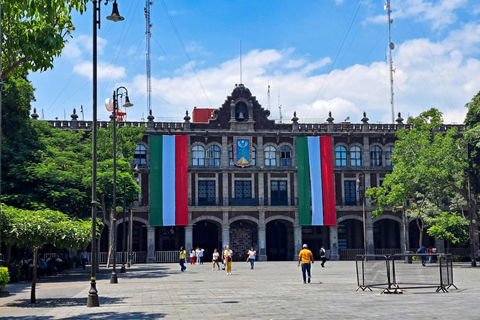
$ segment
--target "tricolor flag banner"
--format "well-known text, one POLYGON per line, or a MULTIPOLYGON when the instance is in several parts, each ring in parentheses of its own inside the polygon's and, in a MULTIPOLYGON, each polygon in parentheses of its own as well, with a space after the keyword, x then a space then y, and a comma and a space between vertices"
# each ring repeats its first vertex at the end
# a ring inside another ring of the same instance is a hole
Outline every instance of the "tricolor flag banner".
POLYGON ((188 178, 187 172, 188 166, 188 141, 187 136, 172 136, 150 135, 150 142, 150 226, 184 226, 188 225, 188 178))
POLYGON ((303 226, 336 226, 336 220, 333 163, 332 140, 331 136, 323 136, 321 137, 297 137, 296 141, 299 195, 299 224, 303 226))

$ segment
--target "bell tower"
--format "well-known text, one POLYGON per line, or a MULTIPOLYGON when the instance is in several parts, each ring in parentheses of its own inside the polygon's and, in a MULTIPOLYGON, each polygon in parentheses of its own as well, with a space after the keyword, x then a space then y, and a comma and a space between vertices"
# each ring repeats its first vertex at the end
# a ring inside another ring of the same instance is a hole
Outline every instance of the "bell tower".
POLYGON ((254 131, 254 113, 252 100, 252 96, 249 89, 242 84, 238 84, 235 88, 232 93, 230 105, 230 131, 254 131))

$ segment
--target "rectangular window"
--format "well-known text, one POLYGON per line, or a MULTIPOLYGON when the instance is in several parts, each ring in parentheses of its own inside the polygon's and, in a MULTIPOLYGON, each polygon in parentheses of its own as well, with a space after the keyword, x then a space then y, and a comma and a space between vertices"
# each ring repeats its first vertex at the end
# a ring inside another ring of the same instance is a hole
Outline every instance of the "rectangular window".
POLYGON ((250 181, 235 181, 235 198, 238 199, 251 199, 252 197, 252 182, 250 181))
POLYGON ((344 183, 345 204, 346 205, 356 205, 356 181, 352 180, 345 180, 344 183))
POLYGON ((198 181, 198 205, 200 206, 215 205, 216 203, 216 198, 215 181, 198 181))
POLYGON ((270 189, 271 205, 274 206, 284 206, 288 205, 287 183, 287 181, 279 180, 277 181, 271 181, 270 184, 270 189))

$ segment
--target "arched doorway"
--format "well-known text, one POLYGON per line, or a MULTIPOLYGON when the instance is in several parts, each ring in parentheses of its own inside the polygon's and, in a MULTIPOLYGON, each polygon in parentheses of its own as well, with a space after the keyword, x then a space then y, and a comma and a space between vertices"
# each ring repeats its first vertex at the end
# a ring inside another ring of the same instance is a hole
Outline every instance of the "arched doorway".
MULTIPOLYGON (((409 226, 408 230, 409 236, 409 243, 410 251, 412 251, 416 252, 416 251, 419 247, 419 238, 420 232, 418 228, 416 220, 413 220, 409 222, 408 226, 409 226)), ((428 248, 429 247, 435 247, 435 239, 427 234, 427 227, 425 227, 423 231, 423 245, 428 248)))
POLYGON ((110 229, 108 225, 106 223, 101 233, 100 242, 99 240, 100 246, 100 252, 107 252, 109 251, 110 237, 110 229))
POLYGON ((246 260, 247 256, 247 253, 251 247, 254 247, 254 250, 259 251, 258 246, 258 235, 257 226, 254 222, 246 220, 239 220, 231 223, 230 228, 230 246, 233 252, 234 252, 235 260, 239 261, 242 260, 246 260))
POLYGON ((400 249, 400 224, 396 221, 392 219, 381 219, 383 220, 376 221, 373 226, 374 230, 374 243, 375 249, 400 249))
POLYGON ((293 256, 293 229, 288 227, 283 221, 279 220, 273 220, 275 221, 268 222, 266 226, 266 245, 267 261, 281 261, 292 260, 288 258, 293 256))
MULTIPOLYGON (((179 250, 179 247, 184 244, 184 226, 172 226, 164 227, 160 226, 156 227, 155 234, 155 251, 174 251, 179 250)), ((187 250, 190 248, 184 248, 187 250)))
MULTIPOLYGON (((204 261, 211 261, 210 258, 212 255, 214 249, 217 248, 220 253, 222 251, 219 233, 221 229, 214 222, 204 220, 198 222, 193 225, 193 249, 197 247, 204 249, 204 261)), ((186 250, 191 250, 192 248, 186 248, 186 250)))
POLYGON ((338 249, 364 249, 364 241, 363 222, 359 220, 355 219, 347 219, 338 223, 338 249))

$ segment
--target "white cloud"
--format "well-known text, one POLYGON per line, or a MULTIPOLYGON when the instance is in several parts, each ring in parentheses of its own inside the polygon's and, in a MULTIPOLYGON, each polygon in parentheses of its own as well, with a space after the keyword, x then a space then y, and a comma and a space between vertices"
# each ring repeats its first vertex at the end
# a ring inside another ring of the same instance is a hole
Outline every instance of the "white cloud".
MULTIPOLYGON (((77 37, 69 39, 66 44, 64 49, 62 50, 62 54, 67 58, 71 59, 75 59, 83 57, 84 58, 91 56, 93 45, 93 41, 91 36, 85 35, 81 35, 77 37)), ((97 53, 102 54, 107 44, 106 40, 100 37, 97 37, 97 53)))
MULTIPOLYGON (((412 18, 415 20, 430 22, 433 30, 441 29, 446 26, 454 23, 458 20, 455 11, 467 5, 468 0, 445 0, 437 1, 415 0, 405 0, 397 2, 394 6, 392 4, 392 17, 394 20, 399 19, 412 18)), ((386 11, 385 14, 367 18, 365 22, 378 23, 387 23, 386 11)))
POLYGON ((343 4, 344 0, 334 0, 335 4, 338 5, 343 4))
MULTIPOLYGON (((271 87, 271 108, 272 118, 279 118, 278 104, 280 99, 284 121, 289 122, 295 110, 301 122, 307 122, 311 119, 327 118, 330 110, 336 122, 342 121, 349 116, 351 122, 359 122, 365 110, 371 123, 378 122, 391 122, 389 71, 388 64, 382 61, 375 62, 368 65, 357 64, 344 69, 335 69, 328 75, 320 68, 331 62, 328 56, 311 62, 306 58, 297 59, 293 56, 294 50, 291 48, 283 50, 252 50, 243 57, 243 81, 264 108, 268 107, 267 89, 269 83, 271 87)), ((399 110, 403 117, 414 116, 434 106, 442 111, 446 122, 462 122, 466 112, 464 106, 480 89, 480 60, 469 53, 479 51, 480 37, 477 32, 480 28, 479 24, 467 24, 461 29, 453 31, 444 39, 436 42, 426 39, 417 39, 398 44, 394 54, 395 74, 395 119, 399 110)), ((222 63, 216 67, 200 69, 196 66, 198 78, 202 81, 203 90, 196 76, 191 70, 184 68, 181 76, 177 74, 169 78, 152 78, 152 106, 154 115, 159 122, 159 117, 183 117, 185 110, 192 110, 193 106, 218 108, 223 104, 227 95, 231 94, 235 84, 240 82, 239 67, 239 58, 222 63)), ((137 95, 140 100, 145 94, 145 75, 138 75, 127 85, 132 96, 137 95)), ((143 110, 132 109, 130 118, 140 118, 143 110)))
MULTIPOLYGON (((97 67, 97 77, 99 80, 104 79, 113 80, 117 80, 122 78, 126 75, 125 68, 102 62, 98 62, 97 67)), ((90 62, 83 62, 74 66, 74 72, 89 78, 89 79, 93 79, 93 64, 90 62)))

